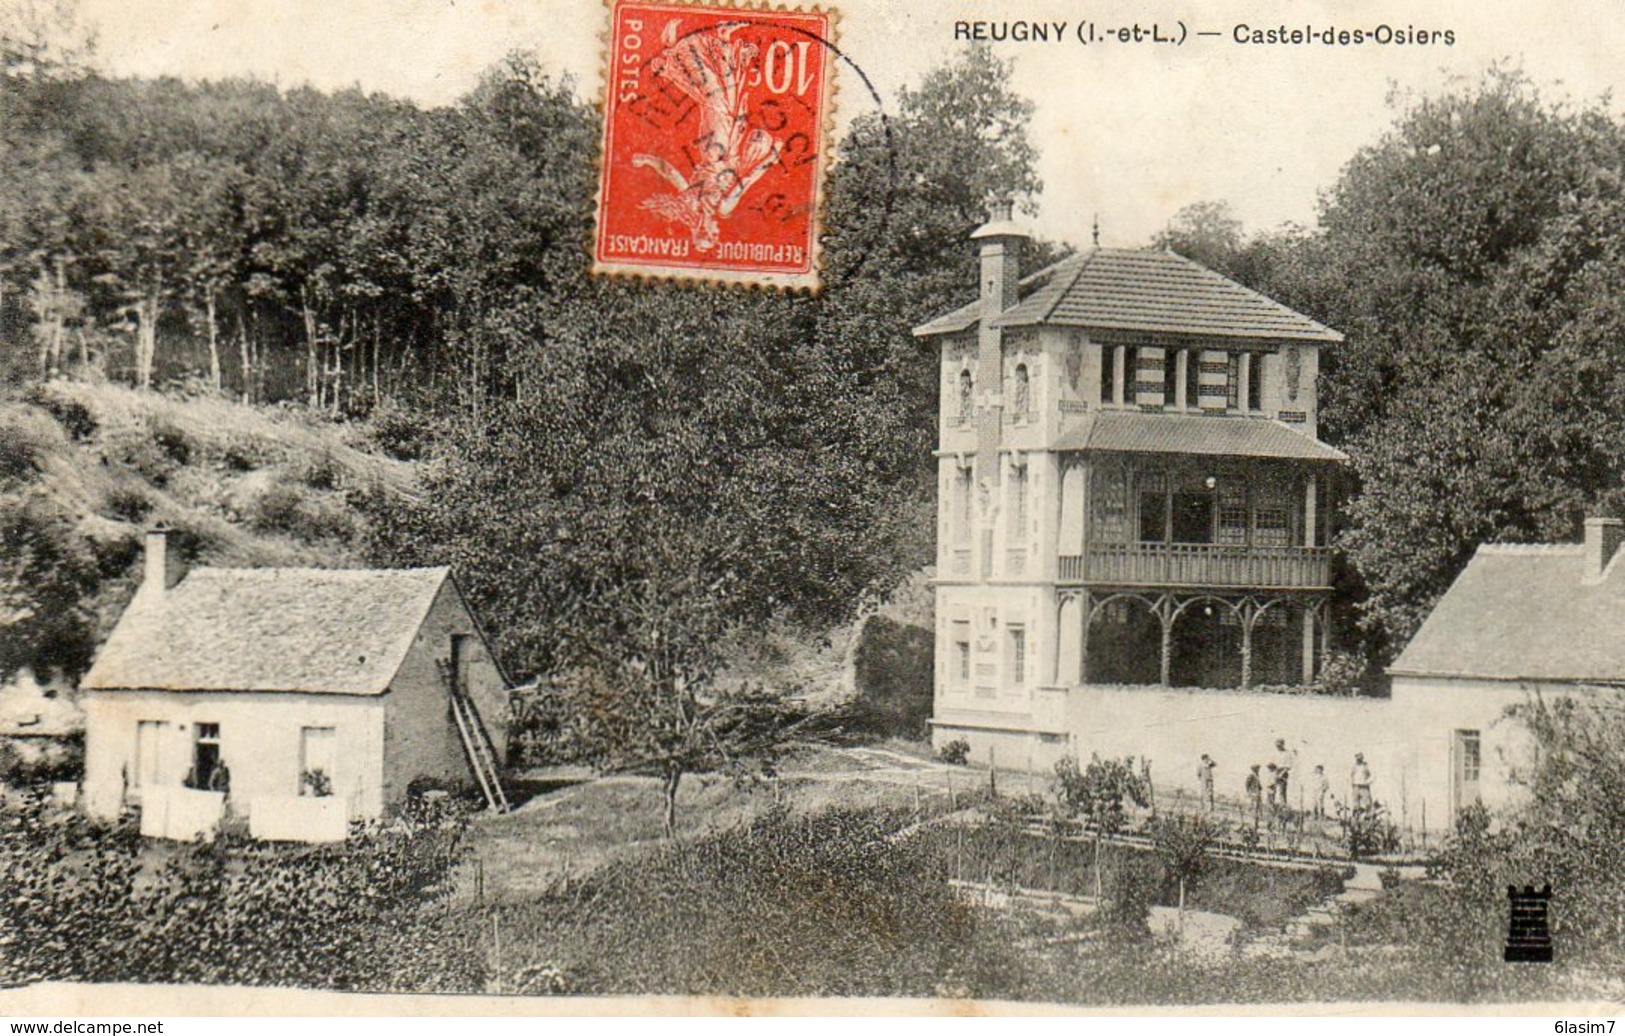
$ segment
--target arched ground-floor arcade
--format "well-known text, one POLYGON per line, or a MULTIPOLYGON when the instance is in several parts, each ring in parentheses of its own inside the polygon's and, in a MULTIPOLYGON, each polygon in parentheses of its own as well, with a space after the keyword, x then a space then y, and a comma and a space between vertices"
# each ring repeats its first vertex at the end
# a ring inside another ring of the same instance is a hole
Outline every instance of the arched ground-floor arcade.
POLYGON ((1312 683, 1329 645, 1329 605, 1324 593, 1298 592, 1153 591, 1110 587, 1068 589, 1058 592, 1056 683, 1061 686, 1096 684, 1226 688, 1312 683))

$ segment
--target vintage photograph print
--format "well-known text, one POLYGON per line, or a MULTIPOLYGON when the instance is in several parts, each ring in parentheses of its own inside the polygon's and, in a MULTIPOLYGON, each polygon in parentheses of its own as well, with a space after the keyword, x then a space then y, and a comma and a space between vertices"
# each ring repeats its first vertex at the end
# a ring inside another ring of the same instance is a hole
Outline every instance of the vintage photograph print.
POLYGON ((601 273, 638 273, 803 288, 817 288, 818 217, 831 91, 831 14, 726 5, 644 3, 624 0, 612 5, 605 80, 603 145, 594 270, 601 273))

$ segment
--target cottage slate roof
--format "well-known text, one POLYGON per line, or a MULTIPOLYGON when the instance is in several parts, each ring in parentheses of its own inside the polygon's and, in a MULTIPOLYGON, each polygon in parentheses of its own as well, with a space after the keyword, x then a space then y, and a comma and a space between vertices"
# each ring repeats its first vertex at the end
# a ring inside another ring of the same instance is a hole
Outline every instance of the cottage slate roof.
POLYGON ((277 691, 346 694, 380 694, 387 690, 450 571, 443 568, 382 570, 333 570, 298 568, 195 568, 170 590, 141 589, 128 607, 80 686, 90 689, 141 689, 187 691, 277 691))
POLYGON ((1483 544, 1388 671, 1394 676, 1439 676, 1482 679, 1625 684, 1625 564, 1617 554, 1599 581, 1587 584, 1584 548, 1580 545, 1535 546, 1483 544))
POLYGON ((1297 460, 1339 462, 1347 460, 1347 455, 1284 423, 1270 419, 1156 412, 1100 410, 1092 412, 1058 436, 1055 450, 1188 454, 1211 456, 1258 457, 1297 460))
MULTIPOLYGON (((993 326, 1007 328, 1045 324, 1096 329, 1211 337, 1339 343, 1344 335, 1186 258, 1169 251, 1098 248, 1077 254, 1023 279, 1018 287, 1019 301, 993 320, 993 326)), ((959 332, 979 323, 980 302, 973 302, 913 329, 917 337, 959 332)))

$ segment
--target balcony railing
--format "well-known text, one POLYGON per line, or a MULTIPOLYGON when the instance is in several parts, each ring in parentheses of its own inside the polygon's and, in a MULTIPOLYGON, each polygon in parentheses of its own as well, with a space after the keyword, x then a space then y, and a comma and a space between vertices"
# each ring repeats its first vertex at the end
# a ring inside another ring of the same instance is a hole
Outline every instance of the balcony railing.
POLYGON ((1330 551, 1321 547, 1250 547, 1207 544, 1093 544, 1081 555, 1062 555, 1059 560, 1059 579, 1067 581, 1139 585, 1260 587, 1326 587, 1330 579, 1330 551))

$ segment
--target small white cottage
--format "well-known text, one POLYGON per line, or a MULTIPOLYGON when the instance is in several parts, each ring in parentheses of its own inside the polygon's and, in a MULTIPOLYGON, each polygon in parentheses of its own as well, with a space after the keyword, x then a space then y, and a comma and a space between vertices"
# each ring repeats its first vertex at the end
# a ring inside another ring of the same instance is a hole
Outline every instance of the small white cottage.
POLYGON ((1619 548, 1625 540, 1625 523, 1613 518, 1588 518, 1582 543, 1551 545, 1483 544, 1390 669, 1399 729, 1407 732, 1416 761, 1411 794, 1448 807, 1447 818, 1476 801, 1494 808, 1513 804, 1520 796, 1520 772, 1534 757, 1525 729, 1508 715, 1508 709, 1541 698, 1573 697, 1618 702, 1625 682, 1625 565, 1619 548))
POLYGON ((479 786, 495 806, 505 805, 496 780, 506 746, 507 684, 447 569, 368 570, 180 568, 162 530, 148 532, 143 583, 81 684, 86 724, 85 802, 90 812, 105 816, 156 795, 154 789, 224 789, 230 811, 252 818, 257 801, 270 810, 302 798, 339 799, 344 820, 375 818, 402 800, 414 778, 479 786))

